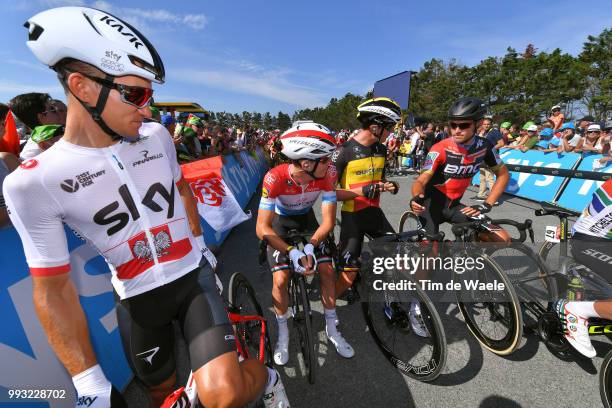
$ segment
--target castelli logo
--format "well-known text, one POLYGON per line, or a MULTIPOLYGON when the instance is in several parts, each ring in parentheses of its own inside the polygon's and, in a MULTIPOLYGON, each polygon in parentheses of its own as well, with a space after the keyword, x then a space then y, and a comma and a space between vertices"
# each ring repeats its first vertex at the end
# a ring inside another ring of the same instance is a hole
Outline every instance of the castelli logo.
POLYGON ((212 206, 220 206, 223 201, 223 197, 226 196, 225 188, 220 178, 212 178, 214 179, 200 180, 190 182, 190 186, 195 196, 199 203, 212 206))
POLYGON ((25 169, 32 169, 34 168, 38 165, 38 161, 35 159, 31 159, 27 160, 20 165, 20 168, 25 169))

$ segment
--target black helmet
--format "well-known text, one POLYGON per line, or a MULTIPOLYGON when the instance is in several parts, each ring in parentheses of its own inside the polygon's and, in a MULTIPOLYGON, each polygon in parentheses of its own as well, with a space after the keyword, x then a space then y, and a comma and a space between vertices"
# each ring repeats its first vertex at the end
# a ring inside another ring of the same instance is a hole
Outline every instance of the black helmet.
POLYGON ((384 97, 379 97, 367 100, 360 104, 357 108, 358 111, 357 118, 362 125, 366 126, 373 123, 385 126, 390 125, 394 125, 401 120, 401 108, 394 100, 384 97))
POLYGON ((486 105, 482 100, 471 97, 464 97, 453 103, 449 109, 448 114, 449 119, 463 120, 472 120, 477 121, 483 118, 483 117, 486 112, 486 105))

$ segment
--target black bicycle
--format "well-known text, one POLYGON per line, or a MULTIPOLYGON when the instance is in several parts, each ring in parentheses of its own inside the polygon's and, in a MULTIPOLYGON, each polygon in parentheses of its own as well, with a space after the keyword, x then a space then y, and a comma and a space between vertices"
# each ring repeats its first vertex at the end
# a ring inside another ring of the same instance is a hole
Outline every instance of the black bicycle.
MULTIPOLYGON (((387 269, 383 275, 365 274, 362 279, 362 293, 367 294, 367 300, 362 303, 362 311, 370 333, 384 356, 403 374, 421 381, 432 381, 438 377, 445 365, 447 354, 447 342, 441 319, 431 299, 416 283, 412 277, 394 269, 387 269), (382 287, 382 283, 398 283, 407 281, 412 282, 411 291, 393 289, 388 286, 382 287), (417 334, 413 328, 415 321, 426 332, 417 334)), ((428 236, 423 229, 396 234, 391 234, 370 240, 368 246, 375 254, 380 248, 387 257, 391 253, 401 255, 405 254, 417 256, 416 251, 423 250, 419 243, 426 238, 432 243, 443 239, 443 234, 428 236), (389 253, 389 245, 395 246, 389 253)))
MULTIPOLYGON (((289 267, 292 272, 288 287, 289 295, 289 306, 292 316, 292 328, 298 334, 299 348, 302 355, 307 377, 310 384, 315 384, 317 360, 314 340, 315 336, 313 327, 311 306, 307 286, 306 277, 302 274, 296 273, 292 262, 289 262, 289 267)), ((288 244, 301 249, 307 244, 312 232, 306 233, 301 233, 296 230, 290 230, 283 238, 288 244)), ((264 240, 260 246, 260 265, 265 259, 266 245, 264 240)))

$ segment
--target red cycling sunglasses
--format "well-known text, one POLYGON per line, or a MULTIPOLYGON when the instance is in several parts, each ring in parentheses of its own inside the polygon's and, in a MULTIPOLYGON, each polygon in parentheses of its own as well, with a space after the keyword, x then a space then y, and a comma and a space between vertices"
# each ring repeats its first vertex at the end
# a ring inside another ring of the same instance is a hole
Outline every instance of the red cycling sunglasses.
POLYGON ((118 84, 108 80, 101 78, 88 75, 81 72, 81 74, 105 87, 117 90, 119 93, 122 101, 139 109, 147 107, 151 102, 154 90, 151 88, 136 86, 131 86, 122 84, 118 84))

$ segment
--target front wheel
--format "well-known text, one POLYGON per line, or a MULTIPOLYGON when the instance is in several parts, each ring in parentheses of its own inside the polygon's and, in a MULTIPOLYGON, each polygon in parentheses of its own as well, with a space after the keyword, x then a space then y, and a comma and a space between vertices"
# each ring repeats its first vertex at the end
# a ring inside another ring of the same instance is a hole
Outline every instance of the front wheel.
MULTIPOLYGON (((264 349, 264 355, 261 354, 262 326, 261 320, 251 319, 253 320, 240 321, 232 322, 240 345, 247 355, 242 357, 255 358, 272 367, 272 354, 271 345, 267 330, 263 333, 264 349)), ((229 294, 229 311, 242 316, 258 316, 263 317, 263 310, 256 297, 254 289, 245 276, 238 272, 231 276, 228 290, 229 294)))
POLYGON ((368 293, 368 301, 362 303, 362 311, 371 335, 384 356, 403 374, 420 381, 433 381, 439 376, 445 364, 447 353, 447 347, 445 334, 440 317, 433 303, 427 295, 416 284, 416 290, 410 292, 415 300, 409 300, 393 291, 375 291, 371 288, 363 288, 364 292, 368 293), (415 323, 421 326, 420 336, 415 329, 415 323))
POLYGON ((496 294, 492 291, 472 290, 464 290, 457 292, 459 308, 466 324, 473 335, 488 350, 498 355, 509 355, 519 346, 523 330, 523 322, 520 301, 512 284, 506 274, 487 255, 481 255, 485 267, 475 272, 475 276, 466 276, 462 287, 466 288, 467 282, 490 283, 502 283, 505 287, 496 294))
POLYGON ((300 349, 303 359, 309 383, 315 384, 316 361, 314 341, 314 336, 310 303, 306 289, 305 280, 303 276, 293 276, 290 281, 290 286, 289 290, 293 315, 293 327, 297 330, 300 349))
POLYGON ((612 351, 607 353, 604 359, 600 370, 599 381, 600 394, 603 404, 605 408, 612 408, 612 351))
POLYGON ((401 233, 405 231, 414 231, 422 229, 422 224, 419 217, 410 210, 406 210, 402 215, 399 222, 398 233, 401 233))

